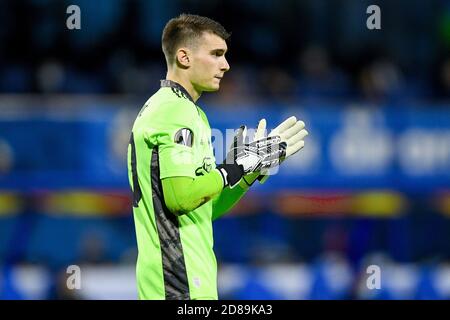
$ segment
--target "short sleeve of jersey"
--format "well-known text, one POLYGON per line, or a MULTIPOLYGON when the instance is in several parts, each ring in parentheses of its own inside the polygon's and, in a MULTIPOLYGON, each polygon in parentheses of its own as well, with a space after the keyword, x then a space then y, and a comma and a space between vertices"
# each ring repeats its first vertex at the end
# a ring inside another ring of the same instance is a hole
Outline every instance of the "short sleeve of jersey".
POLYGON ((196 126, 195 122, 198 118, 196 113, 195 106, 184 100, 179 99, 159 106, 145 114, 146 130, 146 139, 152 146, 158 146, 160 175, 160 180, 169 177, 182 176, 195 178, 195 171, 197 159, 194 148, 194 139, 196 139, 196 126))
MULTIPOLYGON (((183 127, 174 128, 167 136, 161 137, 159 147, 160 178, 161 179, 168 178, 166 177, 182 176, 195 178, 196 159, 192 144, 191 146, 174 142, 174 139, 177 134, 180 134, 180 130, 192 133, 192 129, 185 125, 181 126, 183 127)), ((181 133, 182 136, 185 133, 181 133)))

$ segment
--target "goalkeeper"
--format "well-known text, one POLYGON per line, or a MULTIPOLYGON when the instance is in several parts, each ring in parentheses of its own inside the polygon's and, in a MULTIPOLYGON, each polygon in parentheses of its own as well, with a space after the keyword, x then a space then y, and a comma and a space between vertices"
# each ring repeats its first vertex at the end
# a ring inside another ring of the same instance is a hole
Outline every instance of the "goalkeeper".
POLYGON ((163 30, 162 45, 168 68, 166 79, 161 81, 161 88, 145 103, 133 125, 128 152, 128 168, 130 185, 133 193, 133 208, 138 251, 136 270, 138 293, 140 299, 217 299, 217 266, 213 248, 212 221, 227 212, 238 202, 255 180, 263 181, 265 172, 301 149, 307 132, 304 128, 304 123, 291 116, 266 137, 264 133, 266 125, 265 120, 260 121, 254 139, 248 143, 246 126, 239 128, 224 162, 216 166, 211 143, 211 131, 206 115, 196 103, 203 91, 218 91, 223 74, 230 69, 225 56, 227 49, 226 41, 229 35, 220 24, 206 17, 184 14, 169 21, 163 30))

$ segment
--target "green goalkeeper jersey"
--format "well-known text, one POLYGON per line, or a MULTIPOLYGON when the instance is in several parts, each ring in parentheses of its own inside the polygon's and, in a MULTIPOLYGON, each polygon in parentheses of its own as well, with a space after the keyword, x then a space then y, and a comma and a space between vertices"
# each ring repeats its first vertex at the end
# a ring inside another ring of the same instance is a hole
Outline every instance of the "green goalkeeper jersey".
POLYGON ((215 168, 215 160, 211 143, 211 129, 205 114, 194 102, 185 89, 176 83, 168 80, 162 80, 160 89, 147 101, 134 122, 128 152, 128 171, 130 184, 133 191, 133 208, 138 250, 138 257, 136 271, 139 299, 217 299, 217 264, 213 249, 212 218, 212 201, 208 201, 196 209, 184 215, 176 216, 167 209, 164 199, 161 180, 170 177, 197 177, 207 173, 215 168))

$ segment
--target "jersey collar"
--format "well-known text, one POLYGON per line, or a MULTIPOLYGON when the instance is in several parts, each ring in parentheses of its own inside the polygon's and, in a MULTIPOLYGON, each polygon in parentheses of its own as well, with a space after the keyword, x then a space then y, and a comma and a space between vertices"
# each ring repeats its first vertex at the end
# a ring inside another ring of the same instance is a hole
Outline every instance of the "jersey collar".
POLYGON ((190 95, 184 87, 178 83, 174 81, 166 79, 160 80, 161 82, 161 87, 169 87, 179 96, 183 96, 188 99, 195 104, 195 103, 190 95))

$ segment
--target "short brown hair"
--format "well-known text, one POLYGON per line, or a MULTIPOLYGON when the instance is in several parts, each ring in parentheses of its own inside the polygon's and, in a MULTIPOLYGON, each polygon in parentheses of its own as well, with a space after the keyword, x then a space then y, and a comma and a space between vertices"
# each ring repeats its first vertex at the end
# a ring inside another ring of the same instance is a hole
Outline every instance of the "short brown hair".
POLYGON ((180 46, 196 40, 201 37, 203 32, 210 32, 220 37, 225 40, 229 39, 230 35, 221 24, 207 17, 189 14, 181 14, 181 15, 170 20, 165 27, 162 34, 162 49, 166 58, 168 65, 172 64, 174 60, 176 51, 180 46))

